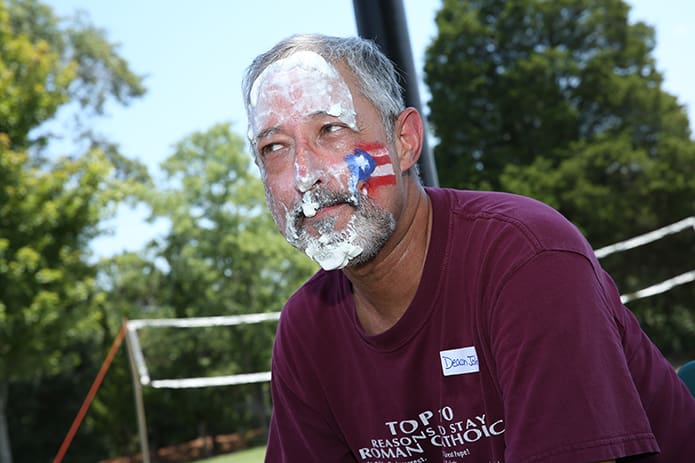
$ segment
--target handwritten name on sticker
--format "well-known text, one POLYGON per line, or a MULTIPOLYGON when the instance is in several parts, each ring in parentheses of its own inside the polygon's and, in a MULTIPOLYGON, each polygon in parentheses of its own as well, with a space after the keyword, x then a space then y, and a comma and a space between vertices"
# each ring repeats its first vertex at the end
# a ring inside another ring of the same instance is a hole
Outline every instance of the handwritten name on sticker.
POLYGON ((444 376, 448 376, 480 372, 479 371, 479 363, 477 354, 474 346, 460 348, 440 351, 440 356, 443 374, 444 376))

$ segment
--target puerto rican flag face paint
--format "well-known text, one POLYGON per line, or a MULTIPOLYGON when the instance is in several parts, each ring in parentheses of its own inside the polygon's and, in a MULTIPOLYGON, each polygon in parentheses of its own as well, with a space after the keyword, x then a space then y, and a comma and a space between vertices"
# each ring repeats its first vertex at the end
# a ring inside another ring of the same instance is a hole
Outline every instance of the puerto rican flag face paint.
POLYGON ((373 144, 363 145, 356 146, 352 153, 348 155, 344 158, 350 171, 349 188, 350 191, 357 199, 361 188, 367 196, 376 188, 387 185, 396 185, 396 179, 389 153, 386 147, 378 142, 373 144))

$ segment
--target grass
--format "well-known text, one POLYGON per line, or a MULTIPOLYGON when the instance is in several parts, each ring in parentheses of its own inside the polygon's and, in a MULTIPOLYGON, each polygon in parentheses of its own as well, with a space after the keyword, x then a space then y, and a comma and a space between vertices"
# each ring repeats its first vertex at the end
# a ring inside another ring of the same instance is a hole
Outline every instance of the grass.
POLYGON ((217 456, 212 458, 197 461, 196 463, 263 463, 265 452, 265 446, 239 451, 226 455, 217 456))

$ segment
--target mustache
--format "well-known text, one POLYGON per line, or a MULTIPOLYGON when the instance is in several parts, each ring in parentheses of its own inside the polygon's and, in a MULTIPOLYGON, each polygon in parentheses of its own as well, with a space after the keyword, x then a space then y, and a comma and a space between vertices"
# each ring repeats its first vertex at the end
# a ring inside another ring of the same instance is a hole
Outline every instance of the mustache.
POLYGON ((295 224, 299 225, 306 217, 304 213, 304 204, 308 202, 312 203, 316 211, 328 207, 340 204, 347 204, 355 208, 359 207, 359 198, 355 197, 352 193, 345 191, 333 191, 322 189, 317 189, 305 193, 300 200, 294 204, 290 215, 295 224))

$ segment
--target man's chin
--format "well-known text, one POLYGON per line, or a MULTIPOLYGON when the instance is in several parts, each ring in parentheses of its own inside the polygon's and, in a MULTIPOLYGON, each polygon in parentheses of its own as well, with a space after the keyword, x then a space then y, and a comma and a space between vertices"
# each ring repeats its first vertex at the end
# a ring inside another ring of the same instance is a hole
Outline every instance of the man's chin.
POLYGON ((314 230, 310 232, 305 229, 301 232, 296 240, 288 240, 293 246, 302 251, 321 266, 325 270, 330 270, 341 269, 347 266, 363 252, 363 247, 360 239, 354 229, 349 227, 342 232, 330 231, 332 232, 322 232, 314 230))
POLYGON ((324 270, 328 271, 342 269, 350 265, 353 259, 357 257, 362 251, 361 247, 348 243, 343 243, 341 246, 321 248, 316 248, 312 246, 307 247, 305 252, 309 257, 320 265, 324 270))

